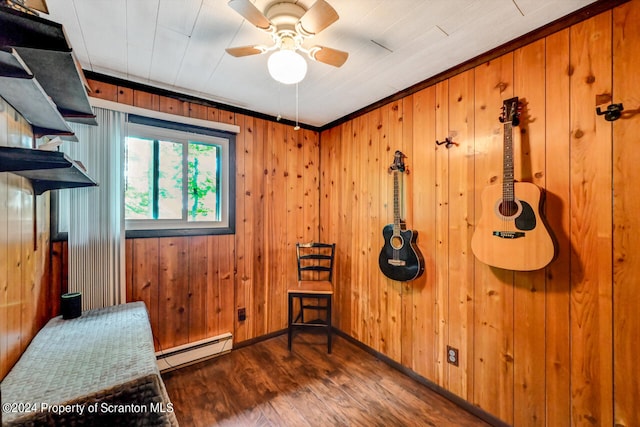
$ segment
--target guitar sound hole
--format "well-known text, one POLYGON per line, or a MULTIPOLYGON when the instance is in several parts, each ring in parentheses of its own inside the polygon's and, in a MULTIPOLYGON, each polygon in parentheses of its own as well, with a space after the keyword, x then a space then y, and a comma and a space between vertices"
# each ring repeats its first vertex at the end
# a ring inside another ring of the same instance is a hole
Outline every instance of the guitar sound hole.
POLYGON ((402 248, 404 244, 404 241, 402 237, 400 236, 392 236, 390 240, 390 245, 391 243, 392 248, 398 250, 402 248))
POLYGON ((494 211, 497 217, 503 220, 507 221, 511 221, 518 217, 522 211, 522 207, 521 202, 517 199, 512 200, 508 201, 503 201, 503 199, 498 199, 494 206, 494 211))
POLYGON ((506 217, 512 217, 518 212, 519 208, 518 204, 514 201, 503 201, 499 206, 498 210, 499 210, 500 214, 506 217))

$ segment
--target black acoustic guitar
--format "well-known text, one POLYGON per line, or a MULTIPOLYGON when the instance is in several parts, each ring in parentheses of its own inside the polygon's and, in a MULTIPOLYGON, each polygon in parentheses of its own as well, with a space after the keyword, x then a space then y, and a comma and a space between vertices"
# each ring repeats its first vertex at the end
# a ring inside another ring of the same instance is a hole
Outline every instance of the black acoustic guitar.
POLYGON ((388 170, 393 174, 394 192, 394 223, 386 225, 382 232, 385 242, 379 256, 379 266, 385 276, 395 281, 411 281, 421 276, 424 271, 424 261, 421 253, 416 244, 418 234, 417 231, 407 230, 406 225, 400 218, 400 194, 399 182, 401 174, 405 172, 404 154, 396 150, 393 163, 388 170))

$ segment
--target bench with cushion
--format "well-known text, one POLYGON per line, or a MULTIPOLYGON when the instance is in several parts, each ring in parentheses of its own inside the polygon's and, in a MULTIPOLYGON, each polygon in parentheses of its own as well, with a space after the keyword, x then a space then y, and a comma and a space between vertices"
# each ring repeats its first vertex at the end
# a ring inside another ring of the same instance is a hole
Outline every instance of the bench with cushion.
POLYGON ((22 356, 0 384, 3 405, 2 426, 74 425, 163 426, 176 426, 177 422, 158 369, 154 352, 153 339, 145 303, 137 302, 82 312, 83 316, 65 321, 59 316, 50 320, 34 338, 22 356))

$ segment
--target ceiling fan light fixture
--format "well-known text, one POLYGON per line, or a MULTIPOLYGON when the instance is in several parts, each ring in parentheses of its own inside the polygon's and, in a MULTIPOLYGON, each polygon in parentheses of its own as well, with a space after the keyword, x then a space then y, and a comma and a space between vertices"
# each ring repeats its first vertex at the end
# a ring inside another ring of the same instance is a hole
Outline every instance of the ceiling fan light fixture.
POLYGON ((303 80, 306 75, 307 69, 307 63, 304 58, 293 50, 283 49, 271 54, 268 60, 268 69, 271 76, 273 78, 277 81, 284 84, 294 84, 303 80))

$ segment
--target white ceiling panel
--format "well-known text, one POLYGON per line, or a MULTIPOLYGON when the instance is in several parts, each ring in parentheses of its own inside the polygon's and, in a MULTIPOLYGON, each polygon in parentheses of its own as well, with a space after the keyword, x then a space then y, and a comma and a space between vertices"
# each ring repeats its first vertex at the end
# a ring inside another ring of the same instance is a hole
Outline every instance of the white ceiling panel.
MULTIPOLYGON (((319 34, 305 41, 304 46, 322 45, 349 52, 348 61, 340 68, 308 60, 309 74, 298 86, 299 120, 310 125, 321 126, 442 72, 589 4, 596 0, 328 0, 341 18, 319 34)), ((225 48, 244 45, 273 44, 270 35, 256 28, 228 6, 226 0, 47 0, 51 19, 63 24, 76 54, 85 69, 219 102, 274 116, 295 120, 295 86, 281 85, 269 77, 267 70, 268 54, 237 58, 227 55, 225 48)), ((254 5, 263 12, 275 0, 254 0, 254 5)), ((308 9, 316 0, 297 0, 298 5, 308 9)))
POLYGON ((127 42, 129 46, 136 46, 151 51, 153 47, 156 30, 158 23, 158 13, 160 0, 151 0, 147 1, 128 1, 126 4, 127 23, 126 32, 127 42))
POLYGON ((180 0, 161 0, 158 15, 158 25, 162 26, 181 34, 191 36, 194 27, 203 3, 203 0, 194 0, 190 1, 180 0))
POLYGON ((469 38, 483 38, 488 35, 485 33, 477 33, 472 29, 476 27, 484 27, 490 24, 493 25, 492 32, 498 32, 508 17, 513 17, 520 13, 512 0, 490 0, 488 1, 477 1, 471 2, 455 11, 451 10, 441 15, 437 25, 450 35, 457 31, 461 31, 469 38))
POLYGON ((150 80, 170 84, 174 84, 182 63, 189 41, 189 36, 183 34, 162 26, 158 26, 156 30, 150 74, 150 80))
MULTIPOLYGON (((85 1, 74 1, 75 8, 80 25, 80 29, 91 64, 95 66, 117 70, 126 70, 127 64, 127 58, 126 47, 127 41, 126 22, 126 0, 94 0, 89 2, 85 1)), ((70 44, 74 45, 73 39, 70 44)))
POLYGON ((145 81, 149 80, 150 76, 153 54, 153 50, 149 48, 130 44, 127 47, 127 56, 128 66, 126 70, 126 77, 124 78, 137 80, 141 79, 145 81))
POLYGON ((564 15, 569 13, 584 6, 584 2, 580 0, 565 0, 554 2, 542 2, 538 0, 514 0, 514 2, 526 17, 540 11, 545 11, 544 14, 548 17, 547 21, 552 21, 557 14, 560 13, 564 15))

